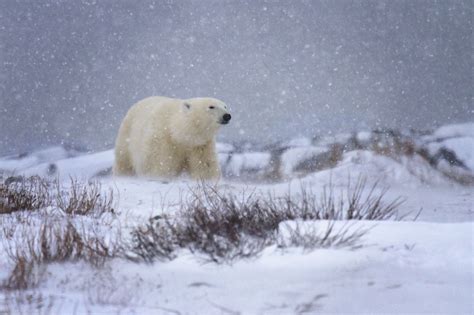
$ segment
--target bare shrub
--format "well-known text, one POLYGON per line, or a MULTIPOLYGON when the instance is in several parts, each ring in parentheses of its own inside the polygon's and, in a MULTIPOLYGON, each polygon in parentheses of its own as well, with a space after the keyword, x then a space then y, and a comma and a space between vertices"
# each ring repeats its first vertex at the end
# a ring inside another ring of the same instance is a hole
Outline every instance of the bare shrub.
MULTIPOLYGON (((364 179, 359 178, 354 187, 348 184, 347 193, 338 199, 334 194, 334 187, 325 188, 319 198, 303 185, 300 192, 296 195, 289 193, 281 197, 270 194, 262 196, 253 192, 249 193, 243 192, 241 196, 221 192, 210 186, 202 185, 191 193, 191 197, 181 202, 180 207, 175 216, 156 217, 149 220, 148 224, 137 228, 132 232, 133 240, 133 252, 146 261, 153 261, 154 259, 167 260, 175 258, 177 249, 187 249, 193 252, 204 254, 205 259, 216 262, 230 262, 237 258, 248 258, 257 256, 265 247, 278 243, 278 228, 283 221, 340 220, 382 220, 397 218, 396 211, 402 201, 398 199, 387 204, 382 200, 387 190, 376 193, 377 183, 370 188, 368 194, 363 196, 367 183, 364 179), (343 197, 347 197, 346 205, 343 197)), ((363 235, 364 231, 350 231, 349 228, 335 231, 331 223, 323 234, 304 232, 296 229, 291 236, 293 240, 286 243, 279 242, 279 246, 297 246, 309 248, 346 245, 351 246, 363 235)))
POLYGON ((345 224, 337 230, 335 230, 335 221, 328 221, 327 227, 321 231, 317 230, 314 226, 305 226, 298 222, 293 222, 283 225, 277 239, 277 245, 279 248, 300 247, 306 250, 312 250, 316 248, 339 247, 355 247, 360 239, 368 230, 364 228, 354 229, 353 230, 351 224, 345 224))
POLYGON ((28 210, 28 211, 35 210, 51 205, 51 197, 49 191, 49 183, 40 177, 36 176, 26 178, 21 176, 10 177, 0 184, 0 214, 28 210))
POLYGON ((22 290, 34 287, 38 284, 39 278, 38 265, 33 261, 28 260, 24 257, 20 256, 16 258, 16 261, 14 267, 6 281, 1 285, 0 284, 0 289, 17 290, 22 290))
POLYGON ((120 231, 112 233, 115 239, 110 234, 102 233, 100 229, 110 227, 112 223, 104 221, 114 216, 100 216, 105 213, 114 213, 113 205, 113 190, 103 193, 99 182, 85 183, 72 179, 70 187, 64 188, 59 181, 49 182, 39 177, 9 177, 0 186, 0 214, 10 214, 5 216, 0 216, 0 236, 7 254, 12 262, 13 269, 9 277, 0 285, 0 289, 24 289, 35 286, 38 281, 38 270, 48 263, 80 260, 85 261, 95 266, 100 266, 109 258, 118 256, 123 250, 120 231), (94 216, 96 220, 84 223, 78 220, 78 216, 94 216), (53 211, 58 208, 63 211, 59 213, 53 211), (42 209, 47 207, 52 207, 52 209, 42 209), (37 210, 34 212, 24 210, 37 210))
MULTIPOLYGON (((381 187, 379 181, 375 181, 371 186, 368 187, 367 178, 359 176, 353 185, 350 177, 345 189, 337 197, 334 190, 334 186, 330 184, 324 187, 319 203, 316 204, 327 219, 348 220, 378 220, 401 219, 398 213, 399 206, 404 203, 405 199, 398 197, 387 203, 384 199, 388 191, 388 187, 381 187)), ((303 194, 308 190, 302 189, 303 194)), ((308 196, 303 199, 308 199, 308 196)))
POLYGON ((38 176, 27 177, 19 176, 7 178, 3 183, 0 183, 0 214, 5 213, 10 213, 18 211, 27 211, 36 210, 50 206, 55 206, 60 209, 65 213, 71 215, 99 215, 103 213, 114 213, 114 196, 112 188, 105 192, 98 181, 83 183, 71 178, 69 187, 65 188, 58 179, 52 182, 38 176))
POLYGON ((98 234, 98 232, 82 226, 82 230, 78 230, 71 220, 56 220, 44 219, 39 229, 38 234, 29 236, 25 234, 24 245, 14 252, 10 252, 10 257, 14 259, 17 257, 28 257, 28 259, 39 263, 45 263, 69 261, 83 260, 97 266, 102 265, 107 258, 112 257, 116 254, 119 247, 116 243, 112 246, 108 245, 104 236, 98 234))
MULTIPOLYGON (((26 291, 11 291, 5 292, 3 304, 5 308, 0 308, 0 314, 5 315, 11 315, 36 314, 40 315, 55 314, 61 314, 60 309, 62 303, 56 303, 60 297, 54 295, 44 294, 38 290, 30 290, 26 291)), ((2 305, 2 301, 0 299, 0 305, 2 305)))
POLYGON ((7 230, 9 234, 4 242, 4 248, 14 267, 9 277, 0 287, 4 289, 23 289, 34 287, 39 281, 36 270, 47 264, 52 263, 70 261, 85 261, 95 266, 102 266, 108 258, 119 256, 123 249, 120 234, 116 232, 115 238, 106 235, 96 230, 88 224, 74 224, 70 218, 58 218, 44 216, 39 219, 33 219, 29 217, 21 218, 24 224, 20 226, 15 231, 7 230))
POLYGON ((170 260, 175 258, 177 254, 176 251, 181 248, 189 249, 191 252, 205 255, 205 260, 216 262, 232 261, 237 258, 249 258, 258 255, 265 246, 270 244, 271 233, 262 233, 258 237, 250 235, 242 231, 237 231, 238 222, 242 218, 231 218, 225 215, 216 220, 215 213, 204 211, 195 214, 197 216, 180 217, 183 221, 167 218, 163 218, 156 221, 152 219, 144 226, 135 229, 132 233, 134 245, 132 251, 146 261, 151 262, 156 259, 163 260, 170 260))
POLYGON ((57 184, 56 206, 67 214, 76 215, 86 215, 108 213, 114 213, 113 202, 113 190, 111 189, 106 193, 104 193, 100 183, 96 181, 85 184, 71 178, 69 190, 63 191, 61 185, 57 184))

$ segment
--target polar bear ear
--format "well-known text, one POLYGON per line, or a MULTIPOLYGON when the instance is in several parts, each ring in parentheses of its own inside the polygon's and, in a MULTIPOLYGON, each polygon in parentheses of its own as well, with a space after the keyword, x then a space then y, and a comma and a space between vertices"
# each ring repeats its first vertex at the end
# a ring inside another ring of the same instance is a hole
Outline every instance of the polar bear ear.
POLYGON ((185 102, 184 104, 183 102, 183 109, 186 110, 190 110, 191 109, 191 105, 190 104, 185 102))

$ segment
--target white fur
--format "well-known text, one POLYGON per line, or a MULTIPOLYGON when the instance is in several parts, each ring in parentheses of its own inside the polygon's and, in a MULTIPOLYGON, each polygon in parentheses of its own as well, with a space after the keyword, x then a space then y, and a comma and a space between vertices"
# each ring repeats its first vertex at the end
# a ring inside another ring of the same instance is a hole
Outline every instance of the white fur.
POLYGON ((227 107, 222 101, 212 98, 195 98, 183 100, 164 97, 150 97, 136 103, 128 112, 122 123, 116 140, 114 172, 115 175, 132 175, 167 178, 173 178, 185 171, 195 179, 211 179, 220 177, 220 171, 215 148, 215 136, 221 124, 223 115, 228 113, 227 107))

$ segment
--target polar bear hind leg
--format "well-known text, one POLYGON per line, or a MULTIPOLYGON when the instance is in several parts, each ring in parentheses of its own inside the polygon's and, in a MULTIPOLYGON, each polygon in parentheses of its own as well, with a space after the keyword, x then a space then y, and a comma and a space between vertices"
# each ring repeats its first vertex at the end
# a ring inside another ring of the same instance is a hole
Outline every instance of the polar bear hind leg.
POLYGON ((135 173, 132 162, 128 146, 128 142, 127 139, 122 139, 128 137, 128 133, 124 130, 125 131, 120 133, 116 143, 115 154, 115 160, 113 168, 113 174, 121 176, 131 176, 135 175, 135 173))

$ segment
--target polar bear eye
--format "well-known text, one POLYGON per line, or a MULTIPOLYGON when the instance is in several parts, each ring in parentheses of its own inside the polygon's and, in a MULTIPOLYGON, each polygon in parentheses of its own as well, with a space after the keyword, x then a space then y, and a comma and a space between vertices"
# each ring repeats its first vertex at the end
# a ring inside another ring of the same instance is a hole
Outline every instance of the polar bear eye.
POLYGON ((209 106, 209 109, 215 109, 215 106, 209 106))

